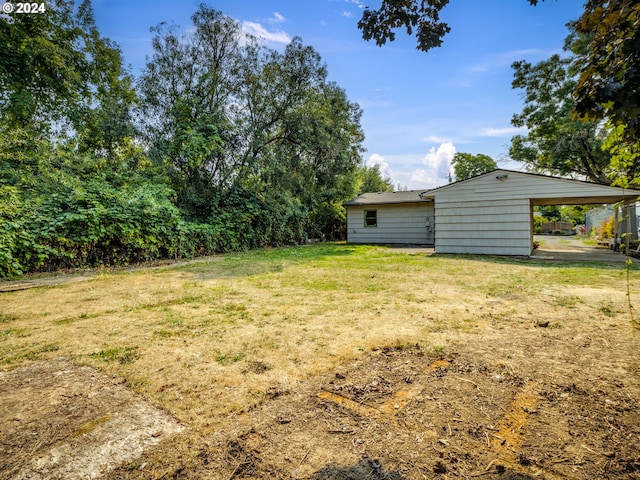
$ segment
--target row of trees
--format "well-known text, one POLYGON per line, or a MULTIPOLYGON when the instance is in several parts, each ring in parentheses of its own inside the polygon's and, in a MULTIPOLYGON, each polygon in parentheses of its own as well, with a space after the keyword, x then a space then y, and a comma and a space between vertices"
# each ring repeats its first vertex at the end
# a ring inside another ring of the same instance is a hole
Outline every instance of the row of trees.
POLYGON ((74 0, 51 0, 44 15, 0 16, 0 91, 0 276, 11 276, 36 270, 129 262, 164 257, 186 257, 214 252, 301 242, 308 236, 341 237, 344 227, 342 201, 372 187, 389 187, 376 168, 363 166, 361 158, 363 135, 360 125, 361 110, 338 85, 327 80, 327 70, 318 53, 297 37, 280 53, 244 35, 236 21, 202 4, 192 18, 193 26, 186 33, 165 23, 153 28, 153 55, 137 80, 124 67, 120 48, 98 32, 89 0, 75 6, 74 0))

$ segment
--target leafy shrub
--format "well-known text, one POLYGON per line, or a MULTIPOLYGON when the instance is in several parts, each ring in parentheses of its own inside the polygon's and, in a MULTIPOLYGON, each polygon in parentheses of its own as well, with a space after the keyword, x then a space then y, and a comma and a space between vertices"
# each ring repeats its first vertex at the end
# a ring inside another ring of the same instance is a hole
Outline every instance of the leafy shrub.
POLYGON ((614 217, 609 217, 602 221, 600 226, 599 233, 600 238, 605 239, 613 238, 614 234, 614 217))

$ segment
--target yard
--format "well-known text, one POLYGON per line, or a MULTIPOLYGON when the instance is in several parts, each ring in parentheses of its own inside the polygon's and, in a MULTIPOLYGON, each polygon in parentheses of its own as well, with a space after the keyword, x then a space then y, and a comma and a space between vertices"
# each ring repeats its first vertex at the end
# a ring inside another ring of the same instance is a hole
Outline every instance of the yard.
POLYGON ((86 273, 86 280, 0 293, 0 479, 100 478, 121 479, 421 479, 426 478, 547 479, 640 478, 640 331, 634 330, 627 300, 628 286, 633 306, 640 305, 640 278, 634 264, 628 278, 624 266, 466 256, 413 255, 382 247, 324 244, 224 255, 182 264, 86 273))

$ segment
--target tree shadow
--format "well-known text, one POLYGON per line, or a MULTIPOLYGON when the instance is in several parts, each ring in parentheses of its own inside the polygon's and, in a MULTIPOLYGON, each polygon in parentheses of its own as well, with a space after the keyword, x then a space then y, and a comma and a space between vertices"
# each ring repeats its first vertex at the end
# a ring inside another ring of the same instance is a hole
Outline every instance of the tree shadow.
MULTIPOLYGON (((626 266, 626 257, 621 253, 619 258, 611 260, 604 260, 596 259, 587 253, 564 253, 560 256, 555 252, 549 256, 537 254, 530 257, 504 256, 490 255, 456 254, 434 254, 430 257, 437 258, 443 258, 467 260, 472 260, 487 263, 529 266, 552 268, 564 267, 568 268, 573 267, 605 269, 606 270, 625 270, 626 266)), ((629 266, 629 270, 640 270, 636 259, 629 266)))
POLYGON ((340 467, 333 465, 329 465, 316 473, 311 479, 315 480, 403 480, 407 479, 398 472, 385 472, 379 460, 363 459, 358 464, 348 467, 340 467))

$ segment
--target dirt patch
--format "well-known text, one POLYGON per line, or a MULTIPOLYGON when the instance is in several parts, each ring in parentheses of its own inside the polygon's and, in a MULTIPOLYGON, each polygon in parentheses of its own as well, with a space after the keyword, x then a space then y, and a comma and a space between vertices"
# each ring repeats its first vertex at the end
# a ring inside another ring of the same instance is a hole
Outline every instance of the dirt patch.
POLYGON ((62 359, 0 374, 2 412, 0 424, 1 478, 14 479, 99 478, 109 471, 108 478, 191 478, 232 479, 265 478, 328 480, 399 480, 424 478, 545 479, 640 478, 640 393, 637 382, 627 383, 605 376, 584 386, 559 373, 540 372, 535 379, 517 372, 504 363, 486 362, 480 350, 443 354, 428 353, 419 345, 402 348, 384 348, 287 390, 272 390, 267 401, 208 437, 194 451, 190 462, 173 456, 170 442, 164 442, 162 458, 179 466, 167 470, 171 475, 151 474, 145 465, 159 455, 151 448, 182 428, 164 414, 128 391, 126 387, 88 367, 78 367, 62 359))
MULTIPOLYGON (((640 420, 639 391, 637 382, 624 383, 604 376, 586 385, 563 376, 542 372, 533 379, 515 372, 503 363, 489 363, 482 360, 482 355, 471 356, 467 350, 443 355, 428 354, 418 345, 404 349, 387 348, 362 357, 287 391, 274 391, 268 401, 209 437, 196 451, 194 459, 179 478, 243 479, 256 478, 329 480, 389 480, 449 478, 506 480, 547 479, 640 479, 640 420)), ((113 478, 129 478, 130 472, 119 469, 113 478)), ((140 473, 136 478, 150 478, 140 473)))
POLYGON ((74 275, 69 275, 67 276, 59 276, 35 279, 25 281, 21 280, 15 281, 4 281, 0 282, 0 293, 5 292, 10 292, 24 290, 41 287, 48 287, 65 284, 83 282, 91 280, 93 277, 74 275))
POLYGON ((0 478, 18 480, 59 479, 96 479, 121 464, 133 461, 149 448, 183 429, 177 422, 142 398, 138 397, 116 380, 105 376, 88 367, 79 367, 64 358, 50 362, 39 363, 9 372, 0 372, 0 406, 0 478))
POLYGON ((209 458, 207 470, 228 471, 230 465, 237 466, 229 475, 211 478, 297 478, 320 479, 490 478, 511 479, 544 478, 640 478, 640 412, 637 404, 621 389, 587 392, 573 385, 528 380, 501 368, 495 368, 461 355, 434 358, 415 349, 381 351, 325 375, 300 390, 280 397, 252 413, 253 425, 247 432, 221 446, 225 454, 215 459, 209 458))

